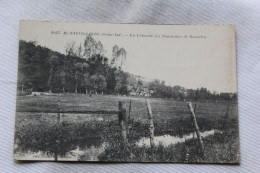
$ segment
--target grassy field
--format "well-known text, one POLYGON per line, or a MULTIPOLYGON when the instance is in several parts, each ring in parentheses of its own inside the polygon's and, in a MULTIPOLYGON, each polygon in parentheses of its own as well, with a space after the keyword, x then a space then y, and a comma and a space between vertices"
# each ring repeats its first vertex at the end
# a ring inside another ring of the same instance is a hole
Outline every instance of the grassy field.
MULTIPOLYGON (((196 138, 189 139, 179 143, 167 146, 159 145, 152 149, 145 145, 142 147, 136 145, 136 142, 145 137, 149 137, 149 131, 147 111, 144 98, 136 98, 101 95, 93 95, 92 97, 82 94, 61 94, 52 96, 21 96, 17 97, 17 110, 39 110, 43 112, 47 110, 57 110, 58 102, 62 110, 88 110, 92 111, 101 110, 118 110, 118 101, 126 101, 128 107, 130 98, 132 102, 131 121, 129 122, 130 128, 128 134, 129 145, 126 146, 122 144, 121 133, 117 115, 73 114, 62 114, 61 123, 57 126, 57 114, 49 113, 39 113, 17 112, 16 117, 15 153, 24 152, 37 152, 41 151, 53 158, 53 153, 57 153, 61 158, 66 156, 69 152, 78 149, 82 150, 93 147, 100 148, 104 143, 108 144, 97 159, 101 161, 121 161, 144 162, 154 161, 155 162, 199 162, 216 163, 220 162, 237 163, 239 159, 238 128, 237 113, 237 104, 231 102, 228 119, 225 115, 227 111, 227 102, 212 103, 214 102, 196 102, 196 114, 199 128, 202 132, 215 129, 220 132, 203 138, 205 149, 205 158, 201 155, 196 138)), ((194 132, 194 128, 187 105, 184 101, 161 99, 150 99, 152 110, 154 116, 155 136, 159 136, 168 135, 182 137, 194 132)), ((81 155, 78 159, 84 161, 89 160, 88 153, 81 155)))

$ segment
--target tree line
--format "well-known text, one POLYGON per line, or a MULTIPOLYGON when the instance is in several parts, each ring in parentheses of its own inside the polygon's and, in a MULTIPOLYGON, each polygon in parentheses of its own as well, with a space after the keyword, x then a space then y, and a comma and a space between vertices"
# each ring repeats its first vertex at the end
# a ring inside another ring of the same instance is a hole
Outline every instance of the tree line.
POLYGON ((212 93, 205 88, 194 90, 190 89, 186 89, 180 86, 167 86, 164 81, 155 80, 151 81, 142 80, 141 77, 123 71, 123 67, 125 63, 127 54, 125 49, 116 45, 112 49, 112 56, 110 59, 104 55, 105 51, 103 44, 99 41, 97 41, 89 34, 85 39, 83 44, 76 46, 75 42, 70 42, 65 45, 65 54, 60 53, 39 45, 35 42, 27 42, 20 39, 19 48, 18 83, 17 87, 19 94, 28 94, 33 91, 38 92, 67 93, 66 92, 74 93, 99 94, 107 94, 128 95, 133 92, 137 96, 141 96, 143 92, 149 93, 150 97, 183 99, 181 98, 202 99, 226 99, 231 95, 228 93, 212 93))
POLYGON ((18 84, 18 91, 24 93, 29 90, 31 91, 48 92, 58 92, 91 93, 122 94, 126 95, 128 91, 127 88, 129 79, 132 75, 123 71, 122 67, 126 59, 126 52, 124 48, 119 48, 116 44, 113 48, 113 56, 110 62, 107 57, 104 56, 104 47, 102 43, 93 39, 90 35, 86 37, 83 45, 75 46, 75 42, 68 43, 65 48, 65 54, 53 51, 45 47, 39 45, 35 42, 27 42, 20 39, 19 48, 18 84))
POLYGON ((156 79, 156 80, 153 81, 148 83, 148 89, 153 91, 152 96, 152 97, 163 98, 170 98, 184 100, 182 99, 202 100, 224 100, 237 99, 237 94, 235 93, 222 93, 212 92, 208 90, 209 89, 203 87, 195 89, 187 89, 178 85, 174 86, 169 86, 165 85, 165 81, 160 81, 156 79))

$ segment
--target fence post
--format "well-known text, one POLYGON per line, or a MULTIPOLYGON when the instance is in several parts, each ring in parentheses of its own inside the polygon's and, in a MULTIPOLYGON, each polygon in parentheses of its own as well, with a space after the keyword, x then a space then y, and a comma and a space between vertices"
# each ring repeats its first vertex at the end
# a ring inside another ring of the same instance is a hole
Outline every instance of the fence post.
POLYGON ((119 110, 118 114, 119 120, 119 124, 121 127, 121 131, 123 139, 124 144, 127 144, 128 143, 127 138, 127 120, 126 107, 125 103, 121 101, 119 101, 119 110))
POLYGON ((151 108, 150 101, 148 100, 146 100, 146 104, 148 112, 149 120, 149 124, 150 128, 149 126, 150 134, 150 142, 151 148, 154 148, 155 147, 154 138, 154 128, 153 117, 151 108))
POLYGON ((193 120, 193 124, 194 122, 197 137, 201 150, 201 152, 203 156, 204 157, 205 157, 204 148, 204 147, 201 135, 200 134, 199 128, 197 123, 196 116, 194 110, 192 106, 192 103, 191 102, 187 102, 188 107, 191 113, 192 118, 193 120))
POLYGON ((131 113, 131 100, 130 98, 129 109, 129 113, 128 116, 129 114, 128 118, 130 121, 131 113))

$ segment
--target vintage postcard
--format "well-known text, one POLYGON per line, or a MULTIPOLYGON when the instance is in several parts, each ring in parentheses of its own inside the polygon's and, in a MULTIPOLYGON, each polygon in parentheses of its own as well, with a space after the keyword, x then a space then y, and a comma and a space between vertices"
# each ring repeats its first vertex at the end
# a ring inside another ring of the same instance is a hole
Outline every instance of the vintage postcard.
POLYGON ((229 163, 240 164, 236 65, 235 29, 234 25, 165 25, 119 24, 36 21, 21 21, 20 25, 16 115, 14 145, 14 160, 55 161, 88 161, 111 162, 173 162, 196 163, 229 163))

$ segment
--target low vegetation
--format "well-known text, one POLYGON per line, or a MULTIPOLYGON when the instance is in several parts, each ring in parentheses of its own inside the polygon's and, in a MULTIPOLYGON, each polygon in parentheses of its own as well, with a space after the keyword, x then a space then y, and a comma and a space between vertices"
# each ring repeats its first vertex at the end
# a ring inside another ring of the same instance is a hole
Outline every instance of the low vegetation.
MULTIPOLYGON (((123 145, 121 135, 121 130, 118 121, 117 115, 62 114, 60 123, 57 123, 57 114, 47 113, 41 113, 17 112, 16 120, 15 153, 24 152, 35 152, 42 151, 53 156, 56 152, 60 157, 66 157, 67 153, 79 147, 83 150, 93 146, 97 148, 104 143, 109 143, 105 150, 98 156, 98 160, 103 161, 121 161, 144 162, 154 161, 155 162, 208 162, 212 163, 223 162, 228 162, 233 163, 237 162, 239 157, 238 134, 237 109, 236 104, 230 103, 229 115, 226 117, 227 106, 226 102, 212 103, 213 102, 205 103, 196 102, 197 121, 201 131, 207 131, 212 129, 216 129, 220 132, 202 139, 205 145, 206 161, 202 156, 196 138, 187 140, 183 143, 178 143, 174 145, 165 146, 161 145, 151 148, 148 146, 139 147, 135 143, 144 137, 149 137, 149 131, 147 111, 145 105, 145 100, 142 98, 132 98, 132 104, 131 119, 129 123, 128 142, 127 146, 123 145)), ((58 99, 62 109, 75 110, 81 109, 94 110, 118 110, 118 101, 121 100, 129 101, 129 97, 105 96, 97 95, 90 97, 83 94, 67 94, 69 95, 51 96, 24 96, 18 97, 17 103, 19 108, 29 108, 38 109, 43 111, 51 106, 55 109, 58 99)), ((189 111, 185 102, 181 101, 162 99, 150 99, 154 118, 155 136, 168 135, 181 137, 186 134, 194 133, 194 127, 192 123, 189 111)), ((78 160, 85 161, 83 154, 78 160)))

